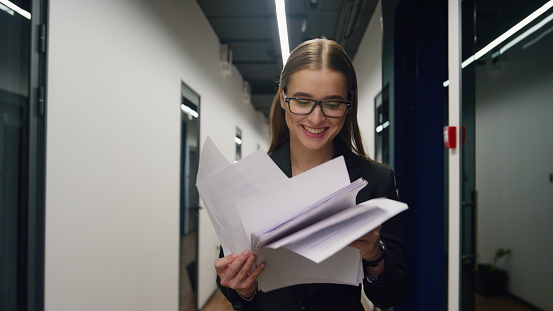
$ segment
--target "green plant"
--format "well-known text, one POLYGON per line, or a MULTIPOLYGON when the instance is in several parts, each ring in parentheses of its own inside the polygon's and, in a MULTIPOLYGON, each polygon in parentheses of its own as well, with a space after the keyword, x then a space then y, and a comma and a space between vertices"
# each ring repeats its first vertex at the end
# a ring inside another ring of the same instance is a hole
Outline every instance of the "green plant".
POLYGON ((491 263, 487 264, 478 264, 476 275, 475 289, 477 293, 487 296, 499 295, 505 293, 507 288, 508 278, 507 271, 501 269, 497 266, 499 261, 512 253, 510 249, 499 248, 495 253, 495 255, 491 263))
POLYGON ((498 269, 497 264, 500 259, 511 254, 512 253, 511 249, 507 249, 501 248, 496 251, 496 252, 491 265, 490 266, 490 271, 493 271, 498 269))

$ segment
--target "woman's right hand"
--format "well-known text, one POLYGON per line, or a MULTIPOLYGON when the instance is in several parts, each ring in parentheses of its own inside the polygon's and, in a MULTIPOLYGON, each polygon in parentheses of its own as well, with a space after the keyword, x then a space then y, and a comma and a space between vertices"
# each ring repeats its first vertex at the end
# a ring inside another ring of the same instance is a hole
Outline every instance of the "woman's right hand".
POLYGON ((220 285, 231 288, 235 290, 244 298, 249 299, 254 295, 257 289, 257 278, 261 273, 266 265, 263 263, 259 264, 253 271, 251 271, 256 261, 256 256, 252 254, 249 250, 246 250, 239 255, 237 254, 230 254, 215 261, 215 267, 217 275, 220 277, 220 285))

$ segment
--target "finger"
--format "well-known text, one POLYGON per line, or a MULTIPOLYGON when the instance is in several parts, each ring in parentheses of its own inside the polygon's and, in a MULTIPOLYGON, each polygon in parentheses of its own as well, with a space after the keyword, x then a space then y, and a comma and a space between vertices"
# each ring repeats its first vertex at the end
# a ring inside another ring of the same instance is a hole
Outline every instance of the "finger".
POLYGON ((377 241, 380 237, 380 232, 382 225, 379 225, 379 226, 369 232, 358 239, 356 240, 372 242, 373 241, 376 239, 377 241))
POLYGON ((265 267, 265 263, 263 262, 258 265, 257 266, 255 270, 250 273, 249 279, 256 281, 259 276, 263 271, 265 267))
POLYGON ((235 278, 237 274, 241 272, 243 267, 247 262, 251 255, 251 252, 248 250, 244 250, 240 255, 235 258, 233 262, 229 265, 228 264, 228 268, 226 272, 226 276, 230 279, 235 278))
POLYGON ((370 244, 366 241, 360 240, 356 240, 348 245, 348 246, 359 249, 363 249, 365 248, 370 244))
POLYGON ((234 253, 227 256, 217 259, 214 264, 216 269, 216 271, 218 271, 226 269, 238 256, 238 255, 234 253))
POLYGON ((254 266, 257 259, 255 255, 254 254, 250 254, 250 255, 245 263, 240 270, 240 271, 238 274, 239 277, 244 280, 245 279, 249 278, 251 272, 254 266))
POLYGON ((265 267, 265 263, 261 263, 254 269, 248 274, 247 278, 242 281, 238 280, 236 280, 240 285, 238 286, 244 290, 251 291, 255 291, 257 288, 257 279, 259 276, 263 271, 265 267))

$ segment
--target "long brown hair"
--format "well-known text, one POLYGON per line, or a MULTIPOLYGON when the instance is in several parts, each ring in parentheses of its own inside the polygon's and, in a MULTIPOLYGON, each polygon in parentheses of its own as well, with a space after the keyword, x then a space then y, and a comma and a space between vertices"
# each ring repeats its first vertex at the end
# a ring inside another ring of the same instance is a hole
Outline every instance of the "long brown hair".
MULTIPOLYGON (((323 38, 305 41, 292 51, 281 73, 279 85, 285 92, 290 79, 291 75, 303 69, 318 69, 327 68, 339 72, 343 74, 348 88, 348 97, 352 104, 347 114, 343 127, 338 136, 349 149, 356 154, 366 159, 370 159, 364 149, 358 124, 357 117, 358 105, 357 82, 356 74, 351 61, 344 49, 334 41, 323 38)), ((289 130, 286 124, 285 117, 285 113, 280 104, 280 95, 278 90, 273 100, 269 120, 271 132, 271 144, 269 150, 271 152, 281 147, 289 138, 289 130)))

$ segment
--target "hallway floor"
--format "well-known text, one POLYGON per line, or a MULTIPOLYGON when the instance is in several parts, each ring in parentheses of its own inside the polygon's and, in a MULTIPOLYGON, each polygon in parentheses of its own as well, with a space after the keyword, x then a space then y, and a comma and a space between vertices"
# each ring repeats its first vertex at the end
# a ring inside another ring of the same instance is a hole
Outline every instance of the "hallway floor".
POLYGON ((476 302, 476 307, 475 311, 538 311, 538 310, 526 304, 511 297, 507 296, 483 296, 476 294, 475 300, 476 302))
MULTIPOLYGON (((513 298, 506 296, 488 297, 476 295, 476 307, 475 311, 537 311, 537 309, 530 307, 523 303, 513 298)), ((218 289, 215 294, 210 299, 202 309, 202 311, 233 311, 233 310, 230 304, 218 289)))

